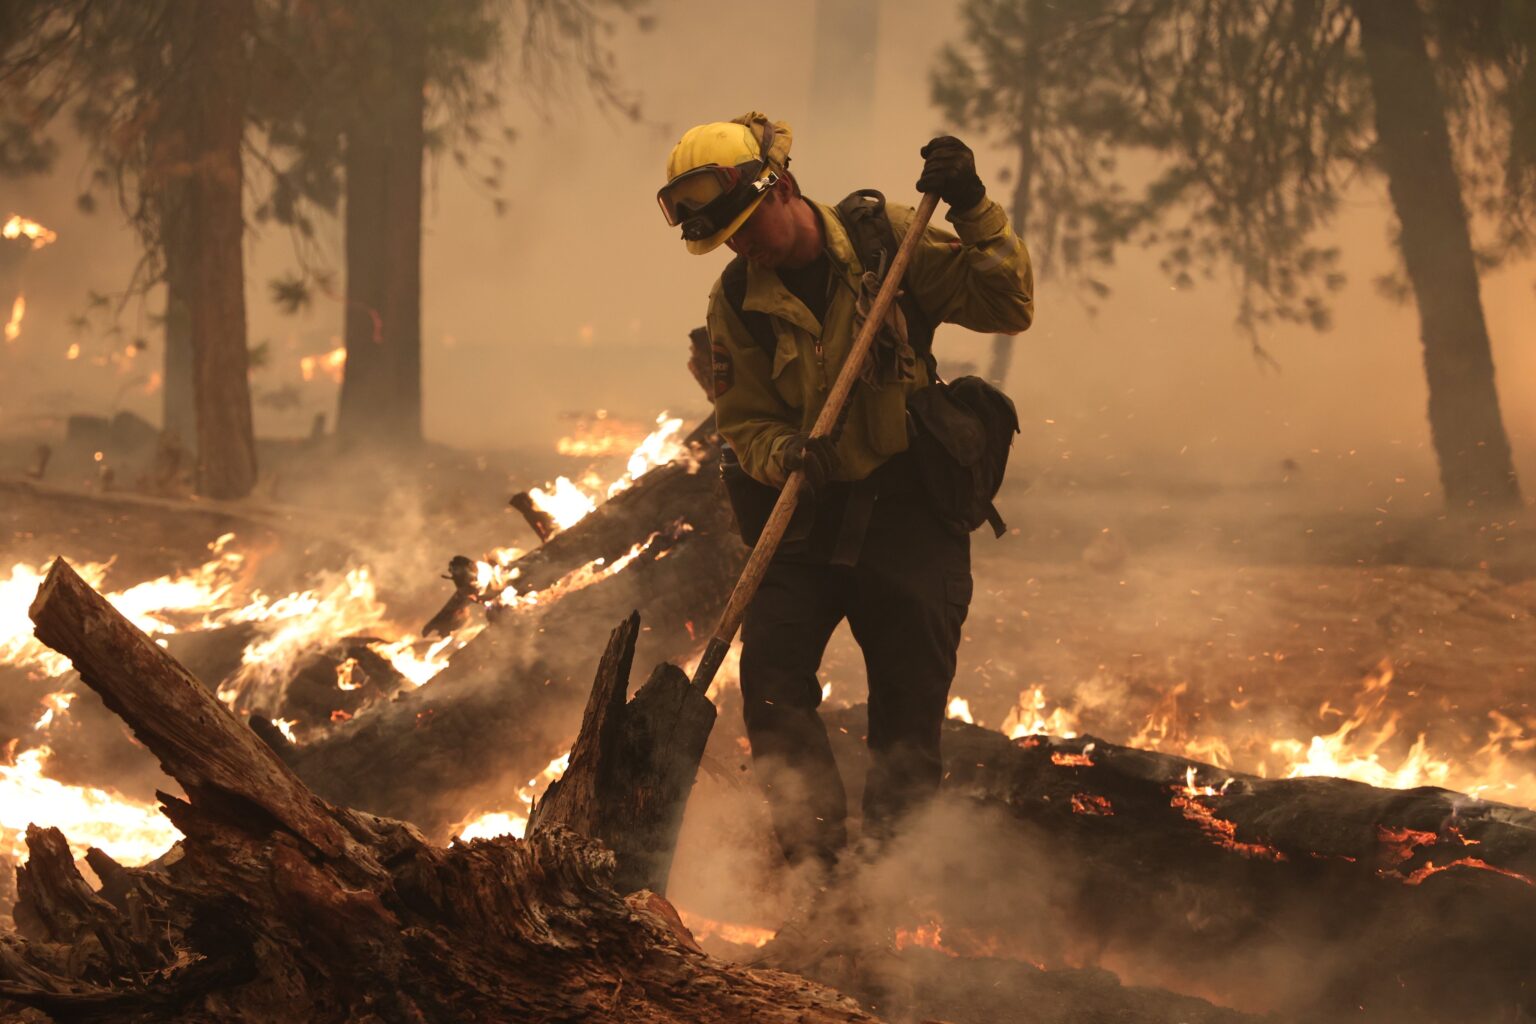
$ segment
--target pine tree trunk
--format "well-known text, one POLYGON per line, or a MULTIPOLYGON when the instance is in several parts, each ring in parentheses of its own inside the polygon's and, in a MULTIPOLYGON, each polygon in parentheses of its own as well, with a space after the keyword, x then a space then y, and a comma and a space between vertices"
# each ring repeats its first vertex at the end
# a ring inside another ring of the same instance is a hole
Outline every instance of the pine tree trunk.
POLYGON ((422 441, 422 394, 420 286, 425 65, 424 36, 407 4, 379 10, 366 51, 369 65, 359 77, 369 101, 348 129, 345 167, 347 194, 345 219, 347 267, 345 333, 347 356, 337 424, 337 437, 351 445, 412 444, 422 441))
POLYGON ((245 114, 246 66, 244 46, 250 12, 247 0, 222 3, 183 2, 175 13, 190 22, 190 50, 185 55, 189 131, 194 159, 187 183, 188 234, 195 260, 187 275, 189 289, 186 296, 191 337, 198 446, 198 489, 208 497, 231 499, 248 495, 256 481, 256 456, 249 377, 243 274, 242 144, 245 114))
POLYGON ((185 206, 185 186, 168 183, 162 194, 160 235, 166 290, 162 407, 162 431, 168 435, 174 434, 184 450, 195 451, 197 447, 196 412, 193 377, 193 345, 190 316, 191 276, 197 261, 196 251, 191 248, 185 206))
MULTIPOLYGON (((1013 230, 1022 240, 1026 233, 1034 166, 1036 161, 1035 142, 1039 96, 1040 59, 1039 46, 1041 0, 1029 0, 1027 30, 1021 67, 1021 94, 1025 99, 1019 127, 1019 167, 1010 214, 1013 230)), ((1004 385, 1010 369, 1015 339, 1013 335, 997 334, 993 339, 991 363, 987 375, 988 380, 1000 387, 1004 385)))
POLYGON ((1466 210, 1452 156, 1445 105, 1426 46, 1426 25, 1416 0, 1350 0, 1361 29, 1361 43, 1375 107, 1379 155, 1401 230, 1401 249, 1418 306, 1429 395, 1428 415, 1446 502, 1452 508, 1499 508, 1519 504, 1520 494, 1499 406, 1489 337, 1483 311, 1466 210))

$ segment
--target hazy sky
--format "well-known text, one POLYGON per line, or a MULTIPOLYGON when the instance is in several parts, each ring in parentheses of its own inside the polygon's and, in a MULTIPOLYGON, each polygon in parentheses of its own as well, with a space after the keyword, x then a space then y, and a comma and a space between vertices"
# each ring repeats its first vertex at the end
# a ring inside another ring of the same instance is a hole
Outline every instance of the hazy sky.
MULTIPOLYGON (((653 201, 670 144, 691 124, 758 109, 795 125, 794 168, 807 192, 830 203, 857 185, 882 188, 892 199, 912 202, 920 145, 943 126, 926 96, 934 52, 955 33, 953 0, 886 0, 880 6, 874 107, 862 136, 828 120, 810 97, 815 2, 784 0, 767 9, 687 0, 655 0, 656 28, 644 35, 626 29, 615 38, 622 77, 642 98, 645 120, 637 124, 599 111, 578 84, 536 113, 509 81, 507 110, 522 136, 507 149, 509 212, 497 219, 487 198, 447 159, 429 168, 423 303, 428 434, 447 443, 494 447, 548 444, 563 431, 559 414, 603 408, 647 420, 663 409, 698 412, 705 406, 683 364, 688 329, 702 323, 705 295, 729 253, 689 257, 653 201)), ((1284 367, 1280 374, 1261 370, 1232 326, 1236 291, 1221 284, 1174 292, 1146 253, 1128 249, 1106 279, 1115 291, 1095 319, 1048 279, 1038 289, 1036 327, 1021 338, 1010 386, 1026 422, 1025 448, 1030 459, 1206 459, 1241 476, 1267 474, 1280 459, 1386 452, 1421 479, 1426 472, 1425 394, 1415 311, 1378 298, 1370 280, 1391 267, 1385 186, 1369 180, 1352 196, 1336 226, 1350 279, 1329 334, 1278 328, 1262 339, 1284 367)), ((126 407, 157 417, 159 399, 143 393, 142 376, 160 360, 157 331, 128 312, 125 327, 147 334, 153 345, 129 374, 89 363, 111 343, 97 332, 72 333, 65 321, 82 311, 86 289, 119 290, 137 255, 110 202, 89 219, 73 209, 84 163, 67 156, 51 180, 0 183, 0 213, 14 209, 56 228, 61 240, 29 258, 23 274, 29 305, 22 338, 0 355, 0 423, 47 412, 126 407), (82 359, 64 359, 71 342, 82 344, 82 359)), ((326 379, 299 385, 299 356, 329 349, 340 328, 340 305, 324 298, 299 318, 281 317, 267 300, 265 281, 286 266, 292 249, 286 235, 272 230, 251 242, 248 293, 250 337, 271 342, 272 364, 256 374, 258 391, 300 385, 299 410, 258 409, 258 426, 268 434, 305 432, 313 412, 334 409, 335 385, 326 379)), ((1484 289, 1505 416, 1527 484, 1536 473, 1536 359, 1520 326, 1533 307, 1533 268, 1526 264, 1484 279, 1484 289)), ((941 356, 984 363, 989 340, 952 328, 939 334, 941 356)), ((1009 155, 973 137, 984 181, 997 182, 1009 155)))

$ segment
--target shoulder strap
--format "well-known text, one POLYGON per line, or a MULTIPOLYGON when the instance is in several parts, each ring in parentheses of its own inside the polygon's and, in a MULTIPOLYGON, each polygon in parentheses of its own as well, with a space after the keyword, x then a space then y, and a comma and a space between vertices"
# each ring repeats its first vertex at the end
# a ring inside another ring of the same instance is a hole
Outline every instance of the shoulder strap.
MULTIPOLYGON (((838 216, 847 231, 861 266, 867 271, 874 271, 881 280, 899 245, 887 211, 883 194, 876 189, 860 189, 851 193, 835 206, 838 216)), ((909 340, 915 353, 927 363, 931 380, 938 380, 935 357, 932 352, 932 341, 936 325, 921 308, 910 289, 904 289, 898 300, 907 322, 909 340)))
POLYGON ((776 353, 777 341, 769 316, 759 311, 749 311, 744 308, 747 285, 747 260, 738 254, 727 266, 721 277, 722 292, 729 306, 742 322, 757 345, 772 359, 776 353))

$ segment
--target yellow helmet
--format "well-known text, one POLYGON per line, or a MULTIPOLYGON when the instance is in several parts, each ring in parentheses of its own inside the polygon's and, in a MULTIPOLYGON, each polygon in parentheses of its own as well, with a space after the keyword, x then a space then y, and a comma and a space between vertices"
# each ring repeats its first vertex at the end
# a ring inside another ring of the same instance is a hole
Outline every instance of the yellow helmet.
POLYGON ((751 215, 787 167, 791 134, 788 124, 769 122, 764 115, 754 112, 732 121, 702 124, 687 131, 671 152, 667 165, 668 182, 657 192, 658 201, 669 225, 680 226, 689 251, 697 255, 710 252, 731 237, 751 215))

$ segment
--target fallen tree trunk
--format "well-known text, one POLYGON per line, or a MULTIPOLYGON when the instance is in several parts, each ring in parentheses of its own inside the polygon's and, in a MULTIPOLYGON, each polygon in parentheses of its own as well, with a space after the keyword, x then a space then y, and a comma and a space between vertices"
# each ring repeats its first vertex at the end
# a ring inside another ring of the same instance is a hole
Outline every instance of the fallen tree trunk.
POLYGON ((642 608, 646 625, 636 638, 636 655, 644 664, 685 660, 721 609, 745 557, 719 482, 716 448, 706 448, 696 468, 678 463, 655 470, 515 564, 517 597, 427 685, 366 709, 326 738, 285 754, 301 777, 329 800, 412 821, 436 838, 472 814, 509 807, 522 787, 565 750, 576 734, 590 681, 587 651, 591 632, 642 608))
POLYGON ((68 1021, 156 1022, 497 1020, 623 1022, 873 1022, 844 996, 793 976, 726 964, 698 953, 664 900, 646 892, 624 899, 612 889, 613 855, 569 830, 550 827, 526 842, 503 839, 433 847, 411 825, 328 805, 315 795, 203 687, 58 561, 31 608, 40 638, 73 660, 83 680, 117 712, 186 792, 186 801, 163 795, 164 810, 187 837, 159 868, 111 871, 113 900, 91 892, 76 871, 62 836, 52 829, 29 828, 31 860, 20 881, 22 936, 0 936, 0 997, 68 1021))
POLYGON ((644 889, 664 894, 685 807, 716 715, 714 704, 674 664, 660 663, 632 701, 626 699, 640 617, 633 613, 611 636, 599 668, 568 769, 535 807, 528 826, 532 833, 563 826, 599 840, 615 852, 618 866, 613 884, 623 893, 644 889))
MULTIPOLYGON (((1008 738, 951 720, 945 730, 945 788, 964 825, 952 824, 945 845, 966 851, 961 863, 941 856, 931 868, 945 945, 955 952, 1007 954, 1052 965, 1091 963, 1110 967, 1130 979, 1310 1021, 1447 1021, 1509 1019, 1510 1012, 1536 1013, 1529 966, 1536 961, 1536 813, 1433 788, 1396 791, 1330 778, 1268 780, 1092 739, 1008 738), (996 885, 1007 884, 1013 898, 999 898, 996 885), (954 830, 975 830, 956 843, 954 830)), ((863 778, 864 709, 852 708, 827 715, 837 755, 851 784, 863 778)), ((920 829, 903 842, 933 845, 920 829)))

